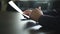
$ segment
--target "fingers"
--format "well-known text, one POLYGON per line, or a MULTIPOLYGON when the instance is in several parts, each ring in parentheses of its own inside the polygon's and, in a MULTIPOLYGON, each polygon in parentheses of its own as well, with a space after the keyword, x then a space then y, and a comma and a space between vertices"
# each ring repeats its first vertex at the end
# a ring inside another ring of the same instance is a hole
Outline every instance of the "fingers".
POLYGON ((31 14, 32 10, 25 10, 24 13, 25 14, 29 16, 31 14))

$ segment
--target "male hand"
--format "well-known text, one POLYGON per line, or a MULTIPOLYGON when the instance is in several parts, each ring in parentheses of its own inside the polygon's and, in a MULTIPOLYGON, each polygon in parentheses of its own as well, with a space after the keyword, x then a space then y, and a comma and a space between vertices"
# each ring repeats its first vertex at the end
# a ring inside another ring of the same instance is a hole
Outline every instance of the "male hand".
POLYGON ((38 19, 39 19, 42 14, 43 16, 43 13, 41 9, 41 7, 37 7, 39 8, 36 8, 32 10, 25 10, 24 13, 25 14, 29 16, 30 16, 30 18, 36 21, 38 21, 38 19))
POLYGON ((39 19, 42 14, 43 16, 43 13, 41 9, 41 7, 33 9, 30 15, 30 18, 36 21, 38 21, 38 19, 39 19))

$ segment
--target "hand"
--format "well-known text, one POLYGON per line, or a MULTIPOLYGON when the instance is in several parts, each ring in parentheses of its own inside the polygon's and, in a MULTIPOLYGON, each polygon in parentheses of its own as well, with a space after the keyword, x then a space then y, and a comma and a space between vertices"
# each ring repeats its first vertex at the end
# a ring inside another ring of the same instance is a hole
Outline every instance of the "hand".
POLYGON ((43 13, 41 9, 41 7, 37 7, 39 8, 36 8, 32 10, 25 10, 24 13, 25 14, 29 16, 30 16, 30 18, 36 21, 38 21, 38 19, 39 19, 42 14, 43 16, 43 13))
POLYGON ((38 7, 40 8, 33 9, 30 15, 30 18, 36 21, 38 21, 38 19, 39 19, 42 14, 43 16, 43 13, 41 9, 41 7, 38 7))

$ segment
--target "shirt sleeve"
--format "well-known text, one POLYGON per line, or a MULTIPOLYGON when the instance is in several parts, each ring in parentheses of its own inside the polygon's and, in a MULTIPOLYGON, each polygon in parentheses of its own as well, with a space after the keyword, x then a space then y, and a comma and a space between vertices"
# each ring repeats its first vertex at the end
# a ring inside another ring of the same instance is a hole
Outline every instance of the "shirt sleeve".
POLYGON ((56 18, 52 16, 44 15, 45 16, 41 16, 38 21, 40 25, 41 25, 45 28, 43 29, 54 29, 58 26, 55 25, 57 25, 56 20, 56 18))

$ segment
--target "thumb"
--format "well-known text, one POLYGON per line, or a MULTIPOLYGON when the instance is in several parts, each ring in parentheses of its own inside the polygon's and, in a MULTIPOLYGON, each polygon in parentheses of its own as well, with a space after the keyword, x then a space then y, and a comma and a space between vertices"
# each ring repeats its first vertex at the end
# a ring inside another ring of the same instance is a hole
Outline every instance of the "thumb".
POLYGON ((43 15, 43 10, 42 12, 41 7, 35 9, 39 10, 40 14, 43 15))

